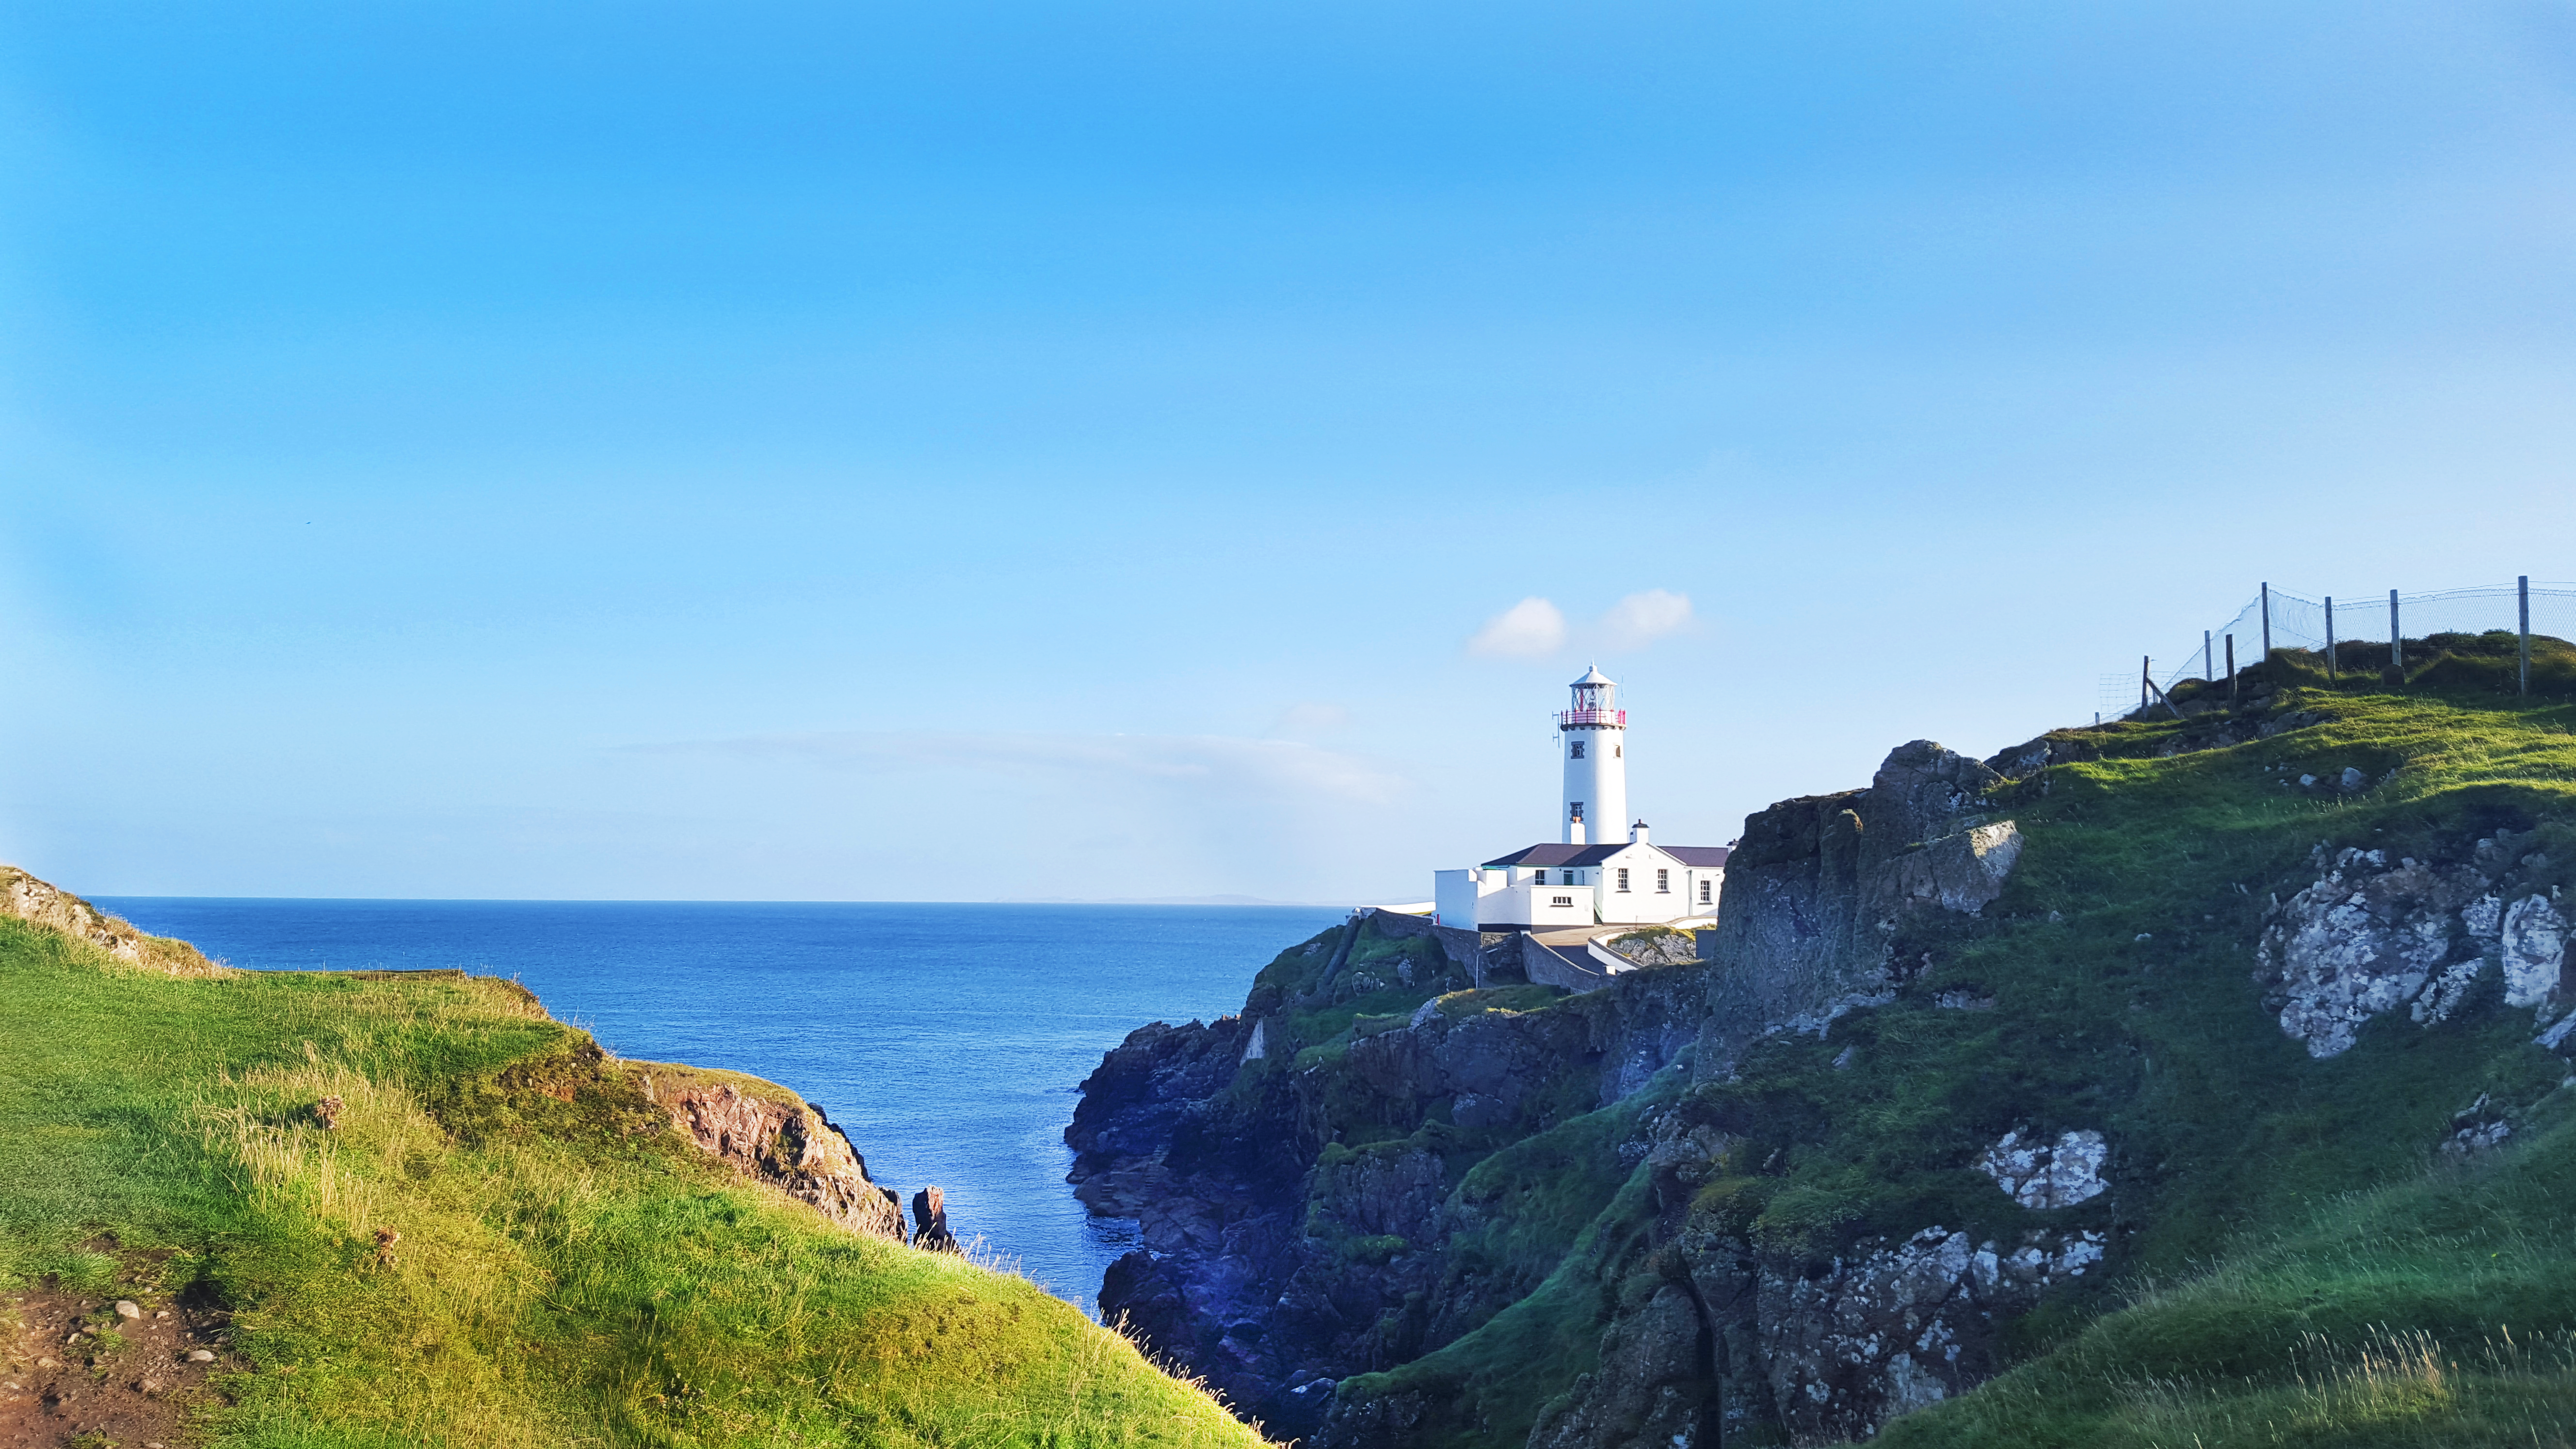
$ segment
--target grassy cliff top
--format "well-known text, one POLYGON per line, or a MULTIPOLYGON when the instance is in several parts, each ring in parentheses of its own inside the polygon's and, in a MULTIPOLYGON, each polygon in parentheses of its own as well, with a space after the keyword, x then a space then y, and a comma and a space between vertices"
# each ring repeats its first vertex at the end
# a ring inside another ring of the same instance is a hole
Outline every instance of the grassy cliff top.
MULTIPOLYGON (((1671 1243, 1713 1243, 1791 1282, 1936 1224, 2010 1246, 2034 1232, 2099 1231, 2113 1248, 2102 1270, 2062 1287, 2002 1331, 2003 1378, 1890 1424, 1877 1442, 1907 1446, 2549 1445, 2576 1442, 2576 1076, 2534 1037, 2557 1007, 2508 1006, 2492 966, 2451 1015, 2427 1022, 2401 1008, 2369 1019, 2350 1049, 2319 1059, 2283 1029, 2257 950, 2286 902, 2353 850, 2449 865, 2496 853, 2500 895, 2561 900, 2576 881, 2576 647, 2536 639, 2531 694, 2518 694, 2512 637, 2409 641, 2403 679, 2348 648, 2340 676, 2289 650, 2227 687, 2187 686, 2149 717, 2052 735, 1978 810, 2017 823, 2025 846, 2004 894, 1979 914, 1917 923, 1893 951, 1887 999, 1815 1031, 1772 1034, 1717 1079, 1666 1083, 1675 1125, 1723 1138, 1713 1177, 1683 1206, 1649 1192, 1653 1162, 1636 1163, 1536 1289, 1477 1329, 1393 1370, 1344 1380, 1347 1403, 1414 1393, 1460 1407, 1418 1442, 1480 1448, 1522 1442, 1550 1395, 1601 1366, 1605 1327, 1691 1266, 1671 1243), (2042 1138, 2082 1128, 2110 1136, 2112 1192, 2045 1213, 2021 1205, 1970 1164, 2009 1131, 2042 1138), (2503 1145, 2446 1151, 2470 1116, 2511 1126, 2503 1145)), ((1580 1117, 1529 1140, 1524 1156, 1593 1127, 1580 1117)), ((1526 1176, 1519 1155, 1496 1154, 1478 1173, 1526 1176)), ((1509 1184, 1485 1184, 1484 1198, 1509 1207, 1509 1184)))
MULTIPOLYGON (((1261 1442, 1210 1398, 1150 1365, 1129 1343, 1017 1276, 851 1233, 696 1152, 637 1091, 635 1074, 598 1063, 587 1041, 511 983, 450 973, 305 974, 169 970, 196 955, 171 942, 115 954, 86 935, 0 917, 0 1306, 35 1290, 216 1308, 227 1322, 220 1402, 201 1406, 192 1431, 208 1444, 249 1446, 868 1445, 1197 1446, 1261 1442), (329 1096, 342 1102, 336 1131, 314 1114, 329 1096)), ((92 1345, 100 1384, 127 1376, 112 1325, 92 1345)), ((732 1074, 693 1073, 767 1095, 784 1089, 732 1074)))

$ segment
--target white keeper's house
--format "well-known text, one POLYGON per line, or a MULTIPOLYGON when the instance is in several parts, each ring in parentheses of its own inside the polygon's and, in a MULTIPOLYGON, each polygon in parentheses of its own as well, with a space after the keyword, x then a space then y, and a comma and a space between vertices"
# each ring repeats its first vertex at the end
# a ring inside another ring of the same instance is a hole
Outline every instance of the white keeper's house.
POLYGON ((1616 706, 1617 685, 1594 668, 1572 684, 1572 707, 1557 716, 1559 746, 1564 765, 1559 842, 1532 845, 1474 868, 1435 872, 1435 913, 1439 925, 1484 931, 1560 929, 1605 924, 1651 924, 1715 916, 1728 848, 1667 845, 1653 843, 1643 819, 1628 824, 1625 770, 1626 712, 1616 706))

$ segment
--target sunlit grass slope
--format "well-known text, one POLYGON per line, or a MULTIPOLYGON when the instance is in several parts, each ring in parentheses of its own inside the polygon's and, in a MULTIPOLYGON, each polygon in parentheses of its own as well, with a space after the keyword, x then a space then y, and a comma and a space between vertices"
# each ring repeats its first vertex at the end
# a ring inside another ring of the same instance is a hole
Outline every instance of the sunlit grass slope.
POLYGON ((246 1446, 865 1445, 1196 1446, 1260 1442, 1209 1398, 1151 1366, 1129 1344, 1018 1277, 849 1233, 695 1152, 589 1043, 508 982, 470 978, 228 973, 183 980, 120 965, 84 942, 3 918, 0 925, 0 1290, 44 1282, 94 1289, 148 1261, 165 1291, 218 1294, 234 1311, 232 1399, 202 1426, 209 1443, 246 1446), (311 1110, 326 1095, 345 1101, 338 1131, 324 1130, 311 1110), (390 1267, 379 1261, 378 1230, 400 1233, 390 1267))

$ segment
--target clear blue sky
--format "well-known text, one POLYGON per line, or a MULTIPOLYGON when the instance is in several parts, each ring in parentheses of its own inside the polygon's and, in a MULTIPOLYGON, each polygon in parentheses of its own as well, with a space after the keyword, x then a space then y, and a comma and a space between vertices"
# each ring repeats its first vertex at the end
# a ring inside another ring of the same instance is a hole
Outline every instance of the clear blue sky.
POLYGON ((1591 655, 1629 686, 1635 806, 1667 841, 1723 843, 1766 801, 1861 783, 1890 745, 1923 735, 1982 752, 2091 714, 2102 677, 2231 613, 2259 580, 2344 593, 2576 575, 2576 14, 2563 5, 1090 4, 80 4, 0 10, 0 855, 89 893, 970 899, 1238 894, 1305 900, 1420 898, 1429 873, 1549 835, 1557 783, 1544 716, 1591 655))

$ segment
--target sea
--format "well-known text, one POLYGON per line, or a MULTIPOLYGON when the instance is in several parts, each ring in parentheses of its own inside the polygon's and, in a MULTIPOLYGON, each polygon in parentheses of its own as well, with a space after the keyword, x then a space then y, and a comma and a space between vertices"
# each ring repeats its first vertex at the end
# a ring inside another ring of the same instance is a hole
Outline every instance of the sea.
POLYGON ((182 938, 235 967, 276 970, 458 968, 516 979, 618 1056, 741 1070, 794 1088, 845 1130, 876 1180, 909 1195, 924 1184, 942 1187, 953 1230, 1054 1293, 1092 1312, 1105 1266, 1138 1243, 1133 1221, 1089 1217, 1064 1181, 1072 1159, 1062 1140, 1082 1080, 1132 1029, 1152 1021, 1210 1020, 1239 1008, 1256 972, 1282 950, 1345 918, 1332 907, 830 903, 691 903, 149 898, 93 898, 150 933, 182 938))

